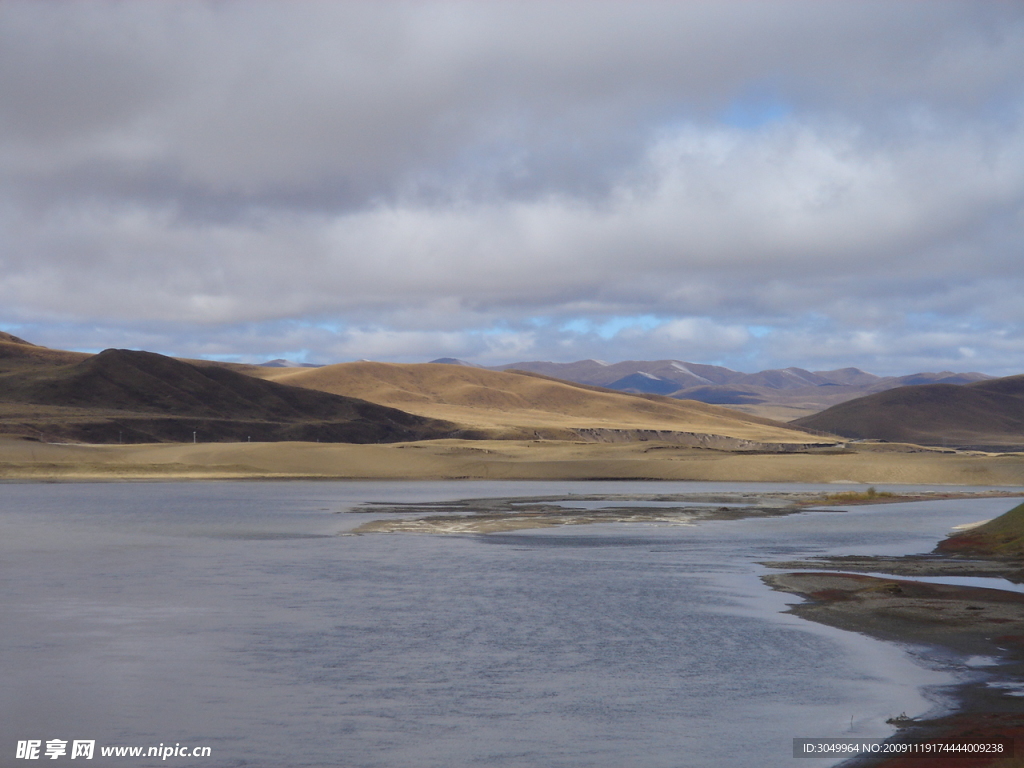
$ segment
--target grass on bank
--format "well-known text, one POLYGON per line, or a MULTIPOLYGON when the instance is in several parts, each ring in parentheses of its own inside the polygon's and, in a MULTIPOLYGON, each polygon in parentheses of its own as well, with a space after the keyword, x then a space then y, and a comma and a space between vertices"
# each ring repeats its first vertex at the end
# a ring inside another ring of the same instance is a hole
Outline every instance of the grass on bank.
POLYGON ((980 526, 951 536, 940 543, 938 549, 945 552, 988 555, 1001 557, 1024 558, 1024 504, 1020 504, 1002 515, 980 526))
POLYGON ((847 502, 874 501, 885 498, 891 498, 896 495, 887 491, 879 492, 873 486, 862 492, 854 491, 850 491, 833 494, 830 494, 826 497, 829 502, 847 502))

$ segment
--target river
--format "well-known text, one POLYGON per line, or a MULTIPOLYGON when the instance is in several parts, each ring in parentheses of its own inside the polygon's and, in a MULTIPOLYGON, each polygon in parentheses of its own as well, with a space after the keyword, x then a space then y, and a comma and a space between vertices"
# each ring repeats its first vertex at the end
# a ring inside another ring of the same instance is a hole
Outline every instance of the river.
POLYGON ((438 768, 619 768, 793 766, 793 737, 881 737, 893 732, 884 720, 903 712, 914 717, 949 705, 943 689, 967 672, 951 661, 944 670, 918 652, 804 621, 782 612, 795 598, 765 588, 758 561, 832 554, 895 554, 928 551, 955 524, 997 516, 1016 504, 1001 498, 869 506, 682 526, 653 523, 598 524, 480 535, 342 534, 379 515, 359 505, 369 501, 394 502, 565 494, 632 494, 757 490, 815 490, 815 486, 646 482, 205 482, 207 483, 0 484, 0 665, 5 679, 0 687, 0 765, 14 765, 18 742, 67 740, 67 760, 74 740, 95 742, 93 765, 438 768), (103 758, 101 746, 209 748, 209 757, 103 758))

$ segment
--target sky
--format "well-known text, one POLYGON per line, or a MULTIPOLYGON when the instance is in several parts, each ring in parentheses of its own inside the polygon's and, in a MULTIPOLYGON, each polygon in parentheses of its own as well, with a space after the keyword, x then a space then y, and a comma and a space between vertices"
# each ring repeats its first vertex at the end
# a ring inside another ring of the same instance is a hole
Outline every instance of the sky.
POLYGON ((92 351, 118 346, 189 357, 256 362, 280 357, 319 364, 364 359, 411 363, 452 356, 485 366, 528 360, 682 360, 748 371, 794 366, 821 371, 853 365, 884 376, 948 369, 1006 375, 1024 372, 1024 6, 996 0, 615 1, 359 0, 45 2, 0 2, 0 329, 45 346, 92 351))

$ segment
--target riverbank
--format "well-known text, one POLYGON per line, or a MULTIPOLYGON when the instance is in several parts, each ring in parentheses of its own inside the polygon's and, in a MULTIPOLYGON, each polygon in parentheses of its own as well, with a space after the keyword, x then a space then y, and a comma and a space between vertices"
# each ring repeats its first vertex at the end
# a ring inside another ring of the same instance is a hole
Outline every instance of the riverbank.
POLYGON ((808 620, 894 642, 930 648, 955 655, 963 669, 977 667, 971 680, 956 687, 957 713, 920 722, 908 719, 893 723, 901 729, 892 741, 920 743, 992 743, 998 739, 1009 739, 1016 747, 1015 757, 992 755, 960 757, 893 758, 856 758, 844 764, 848 768, 908 768, 935 765, 950 768, 1007 768, 1024 765, 1024 593, 995 588, 935 583, 867 574, 890 573, 920 577, 999 578, 1024 583, 1024 561, 993 547, 992 541, 1015 540, 1024 510, 1024 504, 991 521, 969 526, 941 542, 932 554, 898 557, 839 557, 763 564, 776 568, 808 570, 766 575, 762 579, 774 589, 802 596, 807 601, 790 607, 790 612, 808 620))
POLYGON ((990 486, 1024 486, 1024 454, 992 454, 931 450, 896 444, 854 444, 845 449, 813 449, 798 453, 765 453, 706 449, 652 441, 598 443, 549 440, 441 440, 371 445, 303 443, 299 442, 113 445, 56 444, 9 438, 0 440, 0 480, 67 481, 242 479, 353 479, 662 480, 744 482, 985 485, 990 486))
POLYGON ((795 605, 789 611, 808 620, 890 641, 951 651, 962 659, 985 659, 987 680, 963 683, 954 692, 959 705, 956 713, 939 718, 917 721, 908 719, 893 723, 900 729, 891 741, 913 743, 992 743, 998 739, 1011 739, 1015 744, 1015 758, 994 756, 890 758, 856 758, 844 764, 844 768, 925 768, 932 765, 950 768, 1007 768, 1024 764, 1024 697, 1024 594, 995 589, 927 583, 854 574, 811 572, 768 575, 762 578, 773 588, 805 597, 808 602, 795 605))

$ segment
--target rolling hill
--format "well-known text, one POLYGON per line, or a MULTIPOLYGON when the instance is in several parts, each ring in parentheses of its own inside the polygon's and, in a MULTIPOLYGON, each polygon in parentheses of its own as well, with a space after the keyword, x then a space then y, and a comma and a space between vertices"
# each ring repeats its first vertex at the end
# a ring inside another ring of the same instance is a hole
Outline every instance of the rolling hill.
POLYGON ((863 438, 937 446, 943 445, 991 450, 1024 450, 1024 374, 957 386, 952 384, 929 384, 897 388, 842 403, 816 414, 794 420, 795 425, 827 431, 851 438, 863 438))
POLYGON ((658 439, 685 440, 684 435, 714 435, 734 441, 793 444, 827 442, 783 424, 711 405, 656 396, 640 396, 566 382, 524 372, 501 372, 467 366, 436 363, 398 364, 355 362, 302 370, 274 368, 251 372, 268 380, 360 398, 432 418, 447 420, 495 438, 632 439, 658 439))
POLYGON ((353 398, 282 385, 248 376, 218 365, 200 366, 148 352, 113 349, 63 365, 35 361, 0 375, 0 430, 8 434, 30 435, 50 440, 80 440, 94 443, 184 441, 200 440, 204 442, 239 441, 320 440, 326 442, 388 442, 452 436, 455 426, 353 398))

